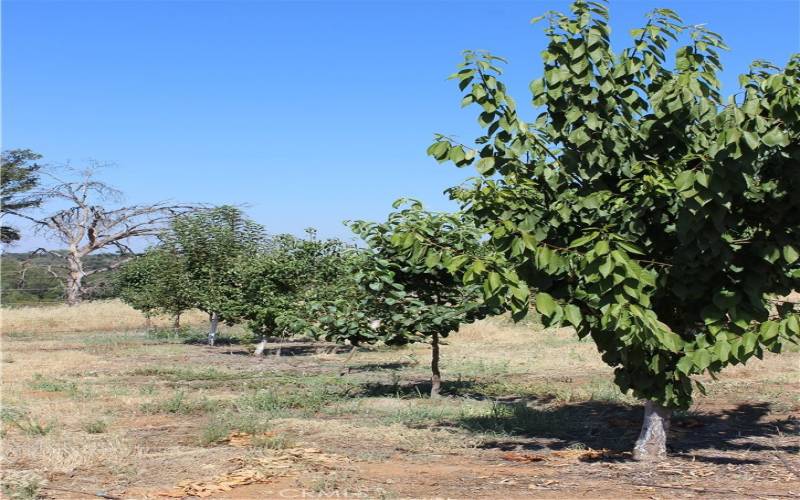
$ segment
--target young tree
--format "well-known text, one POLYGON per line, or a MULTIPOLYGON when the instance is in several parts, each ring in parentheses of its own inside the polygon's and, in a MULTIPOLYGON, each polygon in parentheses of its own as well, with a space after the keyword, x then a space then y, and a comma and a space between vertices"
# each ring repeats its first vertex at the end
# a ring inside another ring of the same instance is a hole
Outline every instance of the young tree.
POLYGON ((38 248, 35 253, 46 253, 62 261, 61 269, 66 273, 67 304, 74 305, 82 300, 84 279, 93 274, 117 267, 127 259, 121 259, 108 267, 88 270, 83 266, 85 257, 100 250, 116 249, 123 255, 133 255, 128 245, 131 239, 139 237, 155 236, 161 233, 168 222, 177 215, 196 208, 188 205, 175 205, 163 202, 145 205, 133 205, 112 207, 106 206, 122 197, 120 192, 95 178, 96 166, 82 171, 73 171, 77 174, 78 180, 64 180, 49 174, 55 183, 40 192, 43 198, 61 207, 47 216, 35 217, 16 210, 8 212, 32 222, 43 232, 56 238, 66 246, 66 252, 57 252, 38 248))
MULTIPOLYGON (((498 301, 485 302, 479 286, 463 284, 463 274, 456 272, 460 260, 467 259, 463 255, 454 259, 445 258, 449 252, 475 256, 481 253, 480 234, 476 227, 459 214, 434 213, 425 211, 419 202, 411 202, 407 207, 391 214, 385 223, 353 222, 350 227, 364 240, 368 247, 360 261, 362 267, 356 276, 361 298, 353 304, 351 296, 326 305, 327 314, 321 318, 328 339, 340 342, 346 340, 355 345, 381 341, 388 345, 403 345, 416 342, 431 343, 431 397, 439 397, 441 387, 440 360, 440 339, 447 336, 462 325, 501 311, 498 301), (424 256, 425 247, 417 246, 418 238, 424 238, 430 249, 424 256)), ((399 200, 394 207, 399 208, 405 200, 399 200)))
POLYGON ((230 206, 220 206, 183 215, 174 219, 170 229, 163 237, 165 248, 182 258, 189 278, 194 299, 194 306, 208 313, 210 320, 208 343, 214 345, 219 321, 234 321, 241 317, 241 301, 237 298, 241 285, 235 271, 237 262, 257 255, 262 247, 265 238, 263 227, 249 219, 237 208, 230 206))
POLYGON ((644 28, 633 30, 634 45, 618 53, 611 50, 605 3, 575 1, 570 16, 552 12, 546 15, 549 44, 543 53, 544 75, 531 83, 534 104, 543 111, 533 123, 523 122, 499 77, 498 58, 489 54, 469 52, 455 77, 465 94, 463 104, 479 106, 479 124, 486 129, 473 149, 440 135, 428 151, 436 158, 462 166, 474 164, 481 176, 470 186, 452 189, 450 195, 483 225, 496 252, 488 259, 462 263, 491 297, 506 297, 519 317, 527 311, 527 287, 535 291, 535 306, 548 324, 572 324, 581 337, 592 336, 607 364, 614 366, 617 386, 645 400, 645 420, 633 454, 639 460, 663 459, 671 410, 691 404, 694 375, 717 372, 797 339, 800 329, 797 310, 774 299, 800 286, 800 62, 795 54, 784 70, 759 61, 741 78, 742 92, 724 102, 720 97, 718 50, 725 47, 720 36, 700 26, 686 27, 675 13, 664 8, 651 13, 644 28), (671 40, 683 41, 688 33, 688 41, 670 53, 671 40))
POLYGON ((237 263, 235 271, 240 288, 237 295, 239 303, 239 320, 245 321, 250 329, 263 339, 255 354, 260 354, 267 336, 293 334, 314 334, 319 325, 316 314, 308 305, 341 298, 352 278, 347 272, 348 259, 352 249, 337 239, 317 239, 315 230, 307 229, 307 238, 299 238, 289 235, 280 235, 269 239, 264 250, 255 256, 246 256, 237 263))
POLYGON ((143 254, 135 257, 121 266, 115 275, 115 287, 120 299, 135 309, 142 311, 148 321, 153 314, 167 314, 175 318, 174 325, 176 329, 180 327, 180 315, 194 306, 192 288, 183 258, 164 247, 152 247, 143 254))
MULTIPOLYGON (((2 152, 2 162, 0 168, 0 219, 8 214, 18 214, 29 209, 39 207, 42 201, 41 196, 30 192, 39 185, 39 171, 42 166, 35 161, 41 159, 40 155, 28 149, 15 149, 2 152)), ((20 239, 19 230, 11 226, 1 225, 0 230, 0 243, 10 243, 20 239)))

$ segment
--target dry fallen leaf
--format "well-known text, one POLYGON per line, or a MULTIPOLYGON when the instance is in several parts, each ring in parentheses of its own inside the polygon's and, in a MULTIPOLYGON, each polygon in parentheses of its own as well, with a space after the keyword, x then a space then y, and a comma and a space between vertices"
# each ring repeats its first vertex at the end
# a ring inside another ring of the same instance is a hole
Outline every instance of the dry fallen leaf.
POLYGON ((516 452, 509 452, 502 455, 501 458, 505 460, 522 463, 527 463, 543 461, 545 460, 543 457, 532 454, 527 454, 516 452))
POLYGON ((254 435, 252 434, 241 432, 233 432, 228 436, 227 441, 231 446, 240 447, 245 447, 250 446, 255 438, 266 438, 275 436, 275 432, 266 432, 259 434, 254 435))

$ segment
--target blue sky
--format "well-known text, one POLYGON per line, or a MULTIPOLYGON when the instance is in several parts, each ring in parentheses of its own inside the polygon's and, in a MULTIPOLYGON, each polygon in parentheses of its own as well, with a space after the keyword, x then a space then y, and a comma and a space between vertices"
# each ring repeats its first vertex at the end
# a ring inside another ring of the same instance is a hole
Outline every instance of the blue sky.
MULTIPOLYGON (((542 70, 537 56, 545 44, 540 25, 529 25, 529 19, 549 9, 567 10, 568 2, 543 0, 513 1, 225 1, 96 1, 90 2, 5 0, 2 5, 2 148, 31 148, 43 154, 47 162, 79 165, 90 158, 116 164, 103 178, 124 191, 130 203, 168 199, 193 202, 248 204, 247 212, 271 232, 302 233, 303 228, 315 225, 323 236, 350 237, 342 219, 383 219, 396 197, 417 197, 436 210, 452 208, 441 191, 473 174, 448 165, 439 165, 424 154, 434 132, 455 134, 468 140, 476 135, 474 111, 459 109, 460 98, 454 82, 448 80, 464 49, 488 49, 509 59, 506 81, 524 113, 532 117, 527 86, 542 70)), ((737 77, 754 58, 766 59, 782 65, 800 46, 800 4, 799 0, 722 1, 611 1, 613 39, 619 49, 629 40, 629 30, 644 23, 644 13, 657 6, 674 8, 690 23, 704 23, 724 36, 732 50, 724 55, 724 93, 735 93, 737 77)), ((38 246, 42 241, 30 236, 15 247, 20 250, 38 246)))

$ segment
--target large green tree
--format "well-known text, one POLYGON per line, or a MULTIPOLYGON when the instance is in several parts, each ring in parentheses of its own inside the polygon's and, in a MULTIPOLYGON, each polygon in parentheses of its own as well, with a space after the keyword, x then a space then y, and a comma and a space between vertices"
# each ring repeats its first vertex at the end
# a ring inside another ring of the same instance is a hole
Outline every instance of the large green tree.
MULTIPOLYGON (((469 279, 483 282, 488 296, 505 298, 519 317, 528 310, 528 289, 535 293, 535 306, 549 325, 570 324, 595 341, 604 361, 614 367, 617 385, 645 400, 645 421, 633 455, 642 460, 663 458, 671 409, 688 407, 692 401, 693 375, 719 373, 726 365, 742 363, 797 339, 800 329, 797 311, 779 298, 800 286, 800 56, 794 55, 783 69, 758 60, 740 77, 741 91, 724 101, 720 95, 718 50, 726 48, 720 36, 702 26, 686 26, 678 15, 667 8, 652 11, 643 27, 632 31, 633 45, 620 51, 611 50, 606 3, 575 1, 568 16, 554 11, 542 16, 549 44, 542 53, 544 72, 530 86, 538 117, 532 122, 524 122, 500 77, 500 57, 469 51, 455 78, 464 94, 463 105, 476 107, 483 134, 470 146, 440 135, 428 151, 438 160, 476 167, 480 177, 449 192, 485 229, 494 252, 483 259, 463 261, 469 279)), ((436 247, 422 241, 408 248, 421 259, 436 247)))
MULTIPOLYGON (((30 192, 39 185, 39 177, 38 172, 41 168, 41 164, 35 162, 43 157, 28 149, 3 150, 0 168, 0 217, 4 217, 9 214, 15 215, 30 209, 38 207, 42 204, 42 196, 30 192)), ((0 243, 10 243, 20 239, 20 234, 18 229, 11 226, 0 225, 0 243)))
MULTIPOLYGON (((355 277, 359 293, 351 293, 325 305, 321 318, 327 339, 340 342, 347 341, 354 345, 382 342, 388 345, 403 345, 420 342, 429 343, 432 349, 431 368, 431 397, 439 396, 441 387, 440 358, 440 339, 457 330, 460 325, 470 323, 489 314, 502 312, 498 300, 485 301, 479 284, 464 284, 464 272, 458 270, 459 262, 480 254, 482 250, 478 228, 462 215, 426 211, 419 202, 410 202, 404 208, 390 214, 386 222, 378 223, 359 221, 350 224, 351 228, 363 239, 367 246, 361 257, 353 261, 359 265, 355 277), (459 257, 448 259, 447 254, 458 253, 459 257), (420 240, 433 247, 418 246, 420 240)), ((399 200, 394 207, 399 208, 405 200, 399 200)))

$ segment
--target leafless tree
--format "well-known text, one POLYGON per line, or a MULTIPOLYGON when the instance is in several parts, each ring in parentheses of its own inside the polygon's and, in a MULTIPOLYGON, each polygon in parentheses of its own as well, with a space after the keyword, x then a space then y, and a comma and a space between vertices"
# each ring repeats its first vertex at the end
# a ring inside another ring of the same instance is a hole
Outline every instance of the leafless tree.
POLYGON ((59 207, 47 216, 37 217, 23 213, 11 212, 16 216, 26 219, 34 224, 38 231, 54 237, 66 245, 66 251, 55 251, 42 248, 36 250, 34 254, 48 254, 58 259, 64 272, 67 302, 71 305, 80 303, 83 293, 83 279, 90 275, 117 267, 134 255, 129 245, 131 239, 158 235, 175 216, 197 209, 197 205, 176 204, 161 202, 151 204, 119 206, 121 192, 96 179, 95 174, 102 165, 94 163, 88 168, 81 170, 68 169, 77 180, 65 180, 52 173, 44 173, 54 182, 41 192, 42 198, 59 207), (102 249, 117 249, 124 257, 108 267, 89 270, 84 269, 83 260, 86 256, 102 249))

